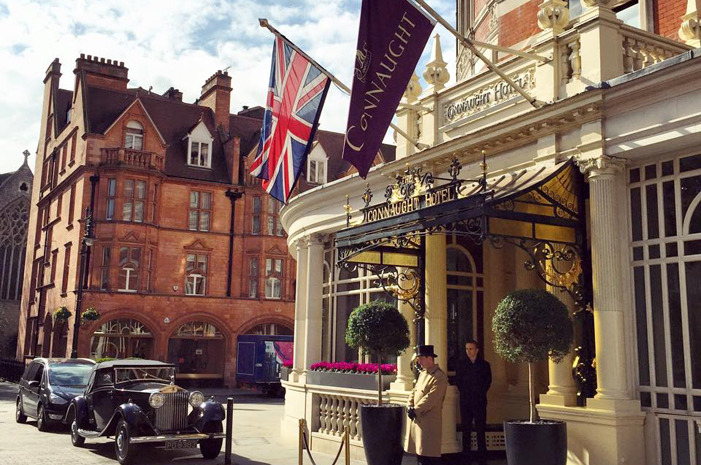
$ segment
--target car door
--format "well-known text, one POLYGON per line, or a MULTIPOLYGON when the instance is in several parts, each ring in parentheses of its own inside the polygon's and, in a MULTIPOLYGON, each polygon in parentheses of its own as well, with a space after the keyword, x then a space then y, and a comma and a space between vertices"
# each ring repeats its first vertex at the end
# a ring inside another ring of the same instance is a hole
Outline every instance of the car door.
POLYGON ((28 411, 30 404, 31 406, 31 401, 28 395, 28 385, 30 380, 32 380, 35 373, 38 368, 38 362, 32 362, 28 364, 22 377, 19 384, 19 394, 23 406, 23 410, 26 415, 28 411))
POLYGON ((24 404, 24 413, 36 419, 39 396, 44 368, 43 362, 32 362, 35 364, 35 368, 30 371, 25 391, 24 404))
POLYGON ((97 431, 101 431, 105 427, 115 411, 114 398, 113 370, 101 370, 97 372, 92 391, 90 395, 89 403, 91 404, 97 431))

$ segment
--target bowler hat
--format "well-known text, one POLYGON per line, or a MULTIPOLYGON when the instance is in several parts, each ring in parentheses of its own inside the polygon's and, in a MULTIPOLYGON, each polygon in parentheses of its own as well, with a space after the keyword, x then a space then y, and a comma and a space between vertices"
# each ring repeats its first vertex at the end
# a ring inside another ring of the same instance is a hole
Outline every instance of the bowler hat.
POLYGON ((419 356, 424 356, 437 357, 437 356, 434 352, 434 346, 432 345, 418 345, 416 348, 416 355, 419 356))

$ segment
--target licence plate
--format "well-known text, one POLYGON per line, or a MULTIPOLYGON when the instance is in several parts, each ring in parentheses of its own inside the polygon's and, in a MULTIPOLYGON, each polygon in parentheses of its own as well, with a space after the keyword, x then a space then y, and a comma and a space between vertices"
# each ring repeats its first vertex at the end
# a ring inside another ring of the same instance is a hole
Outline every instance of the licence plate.
POLYGON ((198 440, 194 439, 183 439, 181 440, 177 440, 169 441, 165 442, 165 449, 168 450, 185 449, 196 448, 197 446, 198 440))

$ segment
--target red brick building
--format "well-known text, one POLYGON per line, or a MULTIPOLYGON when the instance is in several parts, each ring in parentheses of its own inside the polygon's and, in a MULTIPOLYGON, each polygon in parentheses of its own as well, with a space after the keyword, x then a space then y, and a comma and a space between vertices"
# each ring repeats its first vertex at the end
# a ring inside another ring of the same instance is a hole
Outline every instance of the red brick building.
POLYGON ((295 264, 287 250, 286 237, 278 218, 279 203, 270 197, 245 173, 246 155, 255 150, 261 124, 259 108, 230 115, 231 77, 219 71, 206 80, 196 104, 182 103, 182 93, 172 88, 161 96, 142 89, 128 88, 128 69, 120 62, 82 55, 76 62, 71 90, 60 89, 61 65, 57 58, 46 71, 41 130, 32 196, 26 264, 19 327, 18 358, 37 356, 63 356, 71 353, 82 243, 92 195, 94 199, 92 242, 85 249, 86 273, 82 309, 97 308, 101 318, 83 325, 79 332, 78 355, 96 358, 139 356, 176 362, 181 373, 192 378, 210 379, 230 385, 235 381, 236 336, 243 333, 293 334, 295 264), (51 314, 62 305, 73 313, 67 322, 55 322, 51 314))

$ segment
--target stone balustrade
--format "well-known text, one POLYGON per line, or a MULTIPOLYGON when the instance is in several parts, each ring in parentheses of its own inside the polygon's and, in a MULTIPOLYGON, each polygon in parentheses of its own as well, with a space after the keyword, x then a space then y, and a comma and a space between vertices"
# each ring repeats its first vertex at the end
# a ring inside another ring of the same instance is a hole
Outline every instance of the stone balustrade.
POLYGON ((156 153, 119 147, 120 148, 101 148, 101 164, 106 165, 124 165, 137 168, 148 169, 163 170, 164 166, 164 156, 156 153))
POLYGON ((635 28, 626 25, 622 25, 620 30, 622 39, 623 63, 623 72, 627 74, 647 67, 687 51, 689 47, 675 41, 635 28))

